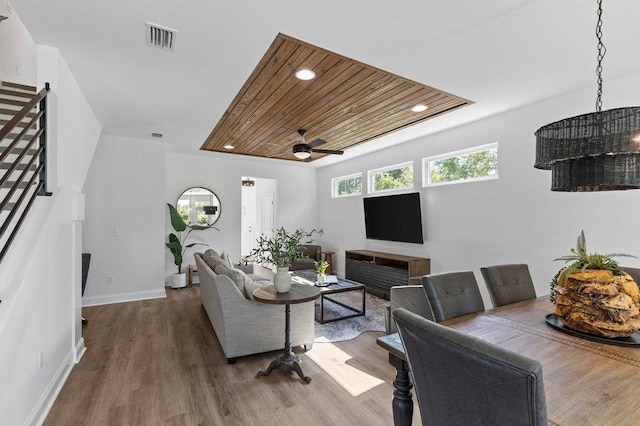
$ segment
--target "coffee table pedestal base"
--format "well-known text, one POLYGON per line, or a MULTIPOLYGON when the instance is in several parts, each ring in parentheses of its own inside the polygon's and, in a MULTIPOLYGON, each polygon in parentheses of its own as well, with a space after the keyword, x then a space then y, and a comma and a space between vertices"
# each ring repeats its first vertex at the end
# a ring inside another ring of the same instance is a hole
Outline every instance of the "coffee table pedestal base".
POLYGON ((269 374, 275 369, 279 369, 287 373, 295 372, 306 384, 310 383, 312 379, 308 376, 305 376, 300 366, 300 358, 294 353, 290 351, 289 352, 285 351, 284 353, 275 360, 271 362, 268 368, 264 371, 259 371, 257 375, 259 377, 263 377, 269 374))

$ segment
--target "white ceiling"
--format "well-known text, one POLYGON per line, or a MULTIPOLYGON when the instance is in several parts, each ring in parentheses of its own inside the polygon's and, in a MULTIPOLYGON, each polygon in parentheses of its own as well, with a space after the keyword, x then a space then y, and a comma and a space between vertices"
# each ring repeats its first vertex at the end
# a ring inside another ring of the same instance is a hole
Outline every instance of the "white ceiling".
MULTIPOLYGON (((571 91, 595 85, 596 41, 595 36, 596 0, 330 0, 316 1, 290 0, 186 0, 10 0, 37 43, 58 47, 61 51, 103 127, 105 133, 151 139, 150 132, 164 133, 164 142, 192 149, 199 148, 276 36, 280 32, 365 63, 474 101, 473 105, 351 149, 341 158, 333 156, 308 164, 318 167, 571 91), (145 21, 176 29, 178 34, 174 53, 167 52, 145 46, 145 21)), ((605 0, 603 29, 607 55, 604 64, 605 81, 640 72, 640 59, 637 44, 640 39, 640 0, 605 0)), ((622 106, 607 104, 605 84, 604 109, 622 106)), ((585 112, 594 111, 594 105, 585 105, 585 112)))

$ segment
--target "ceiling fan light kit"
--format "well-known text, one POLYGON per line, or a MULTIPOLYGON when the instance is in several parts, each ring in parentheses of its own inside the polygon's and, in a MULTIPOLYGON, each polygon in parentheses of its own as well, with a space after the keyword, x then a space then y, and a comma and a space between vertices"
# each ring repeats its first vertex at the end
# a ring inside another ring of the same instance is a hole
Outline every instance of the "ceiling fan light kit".
POLYGON ((299 138, 299 142, 293 146, 292 151, 295 157, 302 160, 311 161, 311 157, 312 153, 332 154, 339 155, 343 154, 343 150, 333 150, 315 149, 315 147, 326 143, 327 142, 321 139, 316 139, 308 144, 305 141, 306 130, 302 129, 298 129, 299 138))
POLYGON ((598 20, 596 28, 598 43, 598 64, 596 69, 598 89, 596 103, 596 112, 581 115, 561 120, 542 127, 535 132, 536 140, 536 162, 534 167, 552 171, 552 191, 584 192, 635 189, 640 189, 640 107, 631 107, 619 108, 602 111, 602 61, 606 51, 602 41, 602 0, 598 0, 598 20))

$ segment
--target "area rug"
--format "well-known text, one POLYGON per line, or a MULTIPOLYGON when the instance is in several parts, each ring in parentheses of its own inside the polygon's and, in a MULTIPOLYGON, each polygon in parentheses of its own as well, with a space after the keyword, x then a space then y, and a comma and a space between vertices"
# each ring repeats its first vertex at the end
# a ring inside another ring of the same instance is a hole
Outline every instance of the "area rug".
MULTIPOLYGON (((365 316, 359 316, 322 324, 316 322, 315 327, 315 342, 334 342, 348 340, 355 338, 365 331, 385 331, 385 326, 384 311, 388 301, 372 295, 366 294, 366 303, 365 316)), ((353 306, 361 306, 361 301, 362 293, 358 291, 330 295, 331 297, 353 306)), ((338 315, 344 315, 352 312, 325 299, 325 319, 334 317, 338 315)), ((319 318, 320 302, 316 299, 316 318, 319 318)))

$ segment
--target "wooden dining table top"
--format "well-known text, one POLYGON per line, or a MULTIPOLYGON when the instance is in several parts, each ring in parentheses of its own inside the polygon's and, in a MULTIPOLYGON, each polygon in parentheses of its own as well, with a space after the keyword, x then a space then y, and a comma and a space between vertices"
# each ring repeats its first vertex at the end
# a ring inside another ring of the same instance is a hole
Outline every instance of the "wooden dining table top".
POLYGON ((504 306, 476 314, 466 315, 442 323, 450 327, 537 360, 542 364, 548 415, 550 421, 560 425, 640 425, 640 348, 618 346, 591 341, 562 332, 547 325, 544 316, 554 311, 548 295, 535 299, 504 306))

